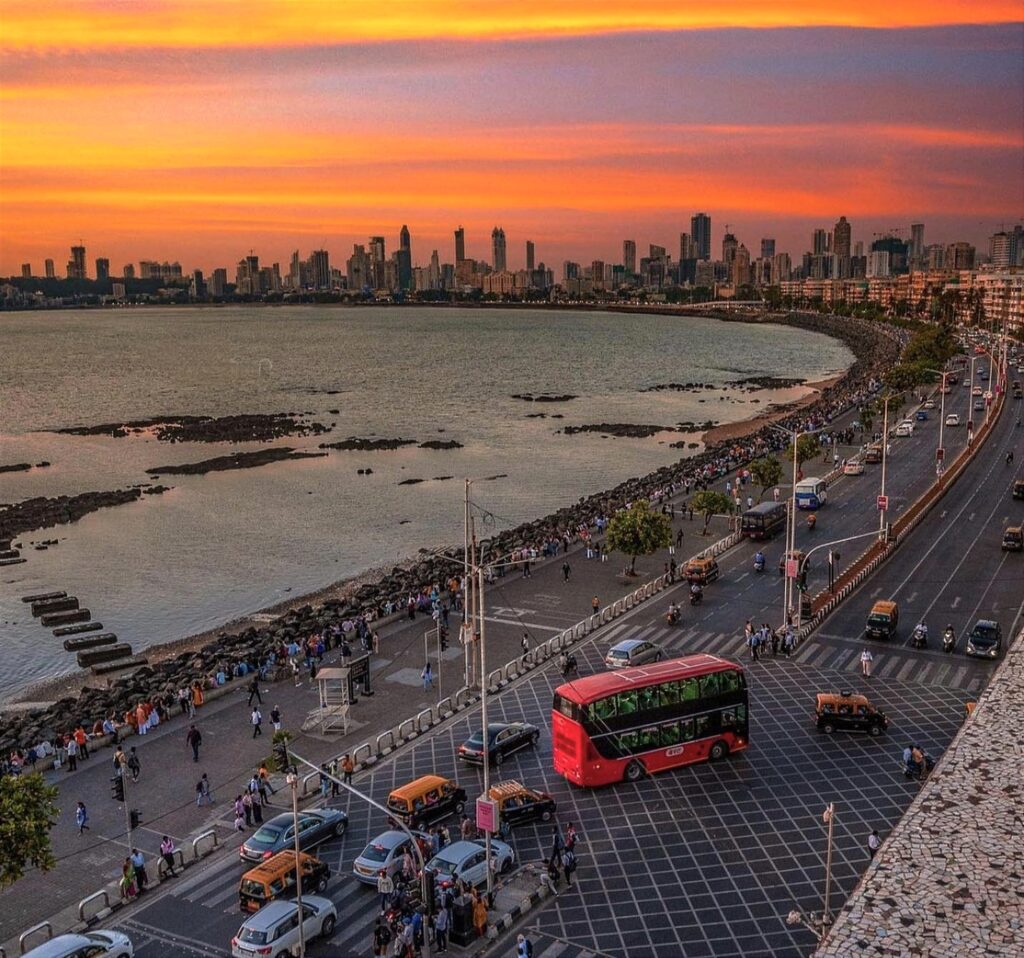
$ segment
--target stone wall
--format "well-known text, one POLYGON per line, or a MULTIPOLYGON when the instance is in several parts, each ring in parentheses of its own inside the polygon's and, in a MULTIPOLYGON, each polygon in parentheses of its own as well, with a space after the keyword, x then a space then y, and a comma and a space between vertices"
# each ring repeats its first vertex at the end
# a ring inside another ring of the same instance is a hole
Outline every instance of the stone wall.
POLYGON ((884 844, 846 904, 814 958, 877 958, 881 956, 913 956, 921 958, 972 958, 978 956, 1024 957, 1024 634, 1022 630, 968 719, 912 804, 884 844))

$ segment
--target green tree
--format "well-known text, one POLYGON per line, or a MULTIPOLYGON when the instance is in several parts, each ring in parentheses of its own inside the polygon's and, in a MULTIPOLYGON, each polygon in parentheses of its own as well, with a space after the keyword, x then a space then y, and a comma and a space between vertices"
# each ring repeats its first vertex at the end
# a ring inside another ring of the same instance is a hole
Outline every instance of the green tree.
POLYGON ((660 513, 651 510, 649 501, 641 499, 632 504, 629 509, 620 511, 614 514, 608 523, 606 544, 609 549, 621 552, 631 557, 629 575, 635 575, 635 565, 637 557, 651 554, 660 548, 666 548, 672 544, 672 530, 670 520, 660 513))
POLYGON ((27 865, 46 871, 54 867, 55 861, 51 848, 50 832, 60 812, 55 803, 58 793, 57 787, 47 785, 40 773, 28 773, 17 776, 3 776, 0 780, 0 888, 11 885, 23 876, 27 865))
POLYGON ((696 512, 700 513, 704 519, 704 527, 701 534, 706 536, 712 515, 722 514, 731 515, 735 509, 735 501, 725 494, 717 491, 703 490, 694 494, 689 502, 689 506, 696 512))
POLYGON ((780 461, 772 455, 754 460, 749 467, 751 475, 754 481, 760 488, 758 503, 762 500, 767 489, 778 485, 782 478, 783 471, 780 461))
MULTIPOLYGON (((798 466, 820 454, 820 441, 816 434, 805 433, 798 436, 796 453, 798 466)), ((793 457, 793 447, 791 442, 784 455, 788 460, 792 461, 793 457)))

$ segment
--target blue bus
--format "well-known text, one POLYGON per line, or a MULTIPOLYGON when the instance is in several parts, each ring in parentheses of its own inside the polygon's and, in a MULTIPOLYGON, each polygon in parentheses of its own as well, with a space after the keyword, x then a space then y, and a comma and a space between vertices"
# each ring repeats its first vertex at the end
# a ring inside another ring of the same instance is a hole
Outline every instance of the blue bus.
POLYGON ((795 492, 796 503, 798 508, 816 510, 825 504, 827 500, 827 491, 825 479, 812 477, 802 480, 797 484, 795 492))

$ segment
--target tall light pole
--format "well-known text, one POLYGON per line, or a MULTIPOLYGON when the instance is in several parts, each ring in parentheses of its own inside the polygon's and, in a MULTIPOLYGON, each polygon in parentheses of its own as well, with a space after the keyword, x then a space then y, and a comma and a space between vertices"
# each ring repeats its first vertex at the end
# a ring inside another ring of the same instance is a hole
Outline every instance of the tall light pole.
MULTIPOLYGON (((475 570, 478 578, 477 586, 479 606, 481 680, 481 712, 483 751, 483 794, 485 799, 489 799, 490 779, 490 761, 486 656, 484 595, 484 577, 483 568, 475 570)), ((493 890, 491 830, 485 829, 485 854, 486 884, 488 907, 493 903, 493 890)))
POLYGON ((296 885, 296 899, 299 935, 299 947, 298 958, 305 958, 305 947, 304 918, 302 908, 302 872, 300 834, 297 803, 298 775, 292 771, 285 777, 291 793, 293 821, 296 885))
POLYGON ((940 488, 944 471, 944 450, 943 441, 945 417, 944 406, 946 390, 947 372, 933 369, 925 370, 941 376, 938 442, 936 453, 936 473, 940 488))
POLYGON ((829 803, 823 814, 823 821, 828 825, 827 840, 826 869, 822 921, 822 926, 826 928, 831 924, 832 918, 830 910, 831 876, 833 849, 833 834, 835 815, 835 808, 834 803, 829 803))
POLYGON ((973 423, 974 413, 973 409, 974 403, 975 371, 975 363, 978 355, 973 354, 971 358, 970 377, 968 421, 968 436, 967 434, 968 445, 970 445, 973 439, 973 423))
MULTIPOLYGON (((885 502, 885 489, 888 447, 888 407, 890 398, 887 394, 884 399, 881 467, 880 502, 885 502)), ((885 531, 887 509, 879 508, 880 517, 879 538, 883 538, 885 531)))

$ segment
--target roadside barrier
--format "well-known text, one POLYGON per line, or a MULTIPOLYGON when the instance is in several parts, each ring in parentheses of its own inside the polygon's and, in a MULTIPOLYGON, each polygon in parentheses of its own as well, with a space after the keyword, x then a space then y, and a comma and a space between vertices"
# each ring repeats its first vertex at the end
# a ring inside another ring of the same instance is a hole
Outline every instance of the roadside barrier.
POLYGON ((209 850, 211 851, 219 845, 219 840, 215 830, 210 829, 195 837, 192 841, 193 858, 197 860, 202 856, 199 851, 198 845, 207 839, 212 839, 212 845, 209 850))
MULTIPOLYGON (((373 753, 371 744, 367 742, 361 744, 355 748, 351 754, 353 763, 357 765, 369 759, 373 753), (365 749, 365 758, 363 756, 365 749)), ((449 701, 448 698, 442 701, 449 701)))
POLYGON ((415 728, 420 734, 432 727, 435 723, 434 711, 433 707, 429 707, 422 710, 415 718, 415 728))
POLYGON ((94 918, 99 914, 110 910, 110 905, 109 894, 104 888, 81 900, 78 905, 78 916, 81 921, 87 922, 94 918), (89 904, 98 899, 103 899, 103 907, 94 912, 90 916, 85 914, 86 908, 89 904))
POLYGON ((404 742, 415 738, 419 733, 417 727, 417 718, 404 719, 397 727, 396 732, 396 738, 404 742))
POLYGON ((392 751, 395 747, 395 729, 390 729, 377 736, 376 743, 376 750, 378 755, 385 755, 392 751))
POLYGON ((46 934, 46 940, 50 940, 53 936, 52 926, 50 922, 44 921, 28 929, 19 936, 19 950, 20 954, 24 955, 27 949, 26 942, 29 938, 45 930, 46 934))

